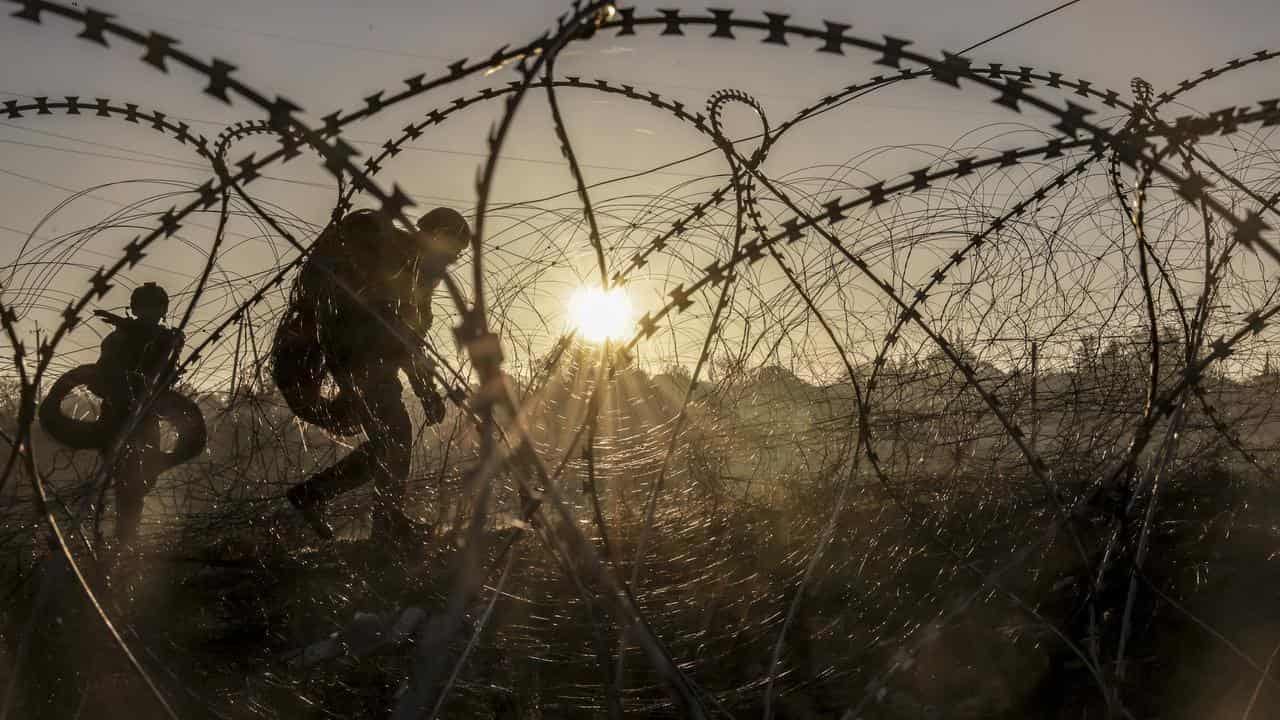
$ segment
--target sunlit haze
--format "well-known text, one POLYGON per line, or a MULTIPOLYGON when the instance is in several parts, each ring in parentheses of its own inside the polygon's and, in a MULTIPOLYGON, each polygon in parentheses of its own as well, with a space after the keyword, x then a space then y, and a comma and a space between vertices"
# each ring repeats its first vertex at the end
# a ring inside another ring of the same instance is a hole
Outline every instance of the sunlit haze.
POLYGON ((1280 491, 1280 0, 658 0, 394 0, 11 0, 0 7, 0 609, 0 720, 155 718, 713 718, 1280 718, 1280 491))
POLYGON ((607 290, 597 287, 581 287, 570 296, 568 308, 571 326, 583 339, 599 343, 609 340, 624 340, 633 329, 634 323, 633 305, 624 288, 614 288, 607 290))

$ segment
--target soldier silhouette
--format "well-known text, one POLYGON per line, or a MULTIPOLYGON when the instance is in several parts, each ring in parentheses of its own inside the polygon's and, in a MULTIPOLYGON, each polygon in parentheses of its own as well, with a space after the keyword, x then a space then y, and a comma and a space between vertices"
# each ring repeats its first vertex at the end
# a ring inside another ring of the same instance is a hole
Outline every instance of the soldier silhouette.
POLYGON ((431 300, 449 265, 456 261, 470 239, 470 228, 459 212, 439 207, 420 218, 414 231, 401 230, 376 211, 364 210, 348 214, 319 237, 296 282, 290 309, 277 332, 274 350, 274 378, 292 409, 303 419, 343 435, 364 431, 367 439, 341 461, 291 488, 286 497, 318 535, 328 540, 335 534, 326 517, 326 503, 337 496, 372 481, 374 485, 373 538, 403 540, 421 536, 423 528, 405 514, 403 506, 410 463, 412 424, 402 396, 399 372, 404 370, 432 425, 444 419, 445 405, 432 380, 433 365, 419 352, 432 321, 431 300), (327 376, 338 391, 327 396, 320 389, 327 376))
MULTIPOLYGON (((122 317, 106 311, 94 312, 116 328, 103 339, 96 373, 87 383, 89 389, 101 399, 100 417, 104 426, 119 432, 145 399, 169 390, 175 378, 168 371, 184 344, 183 332, 161 324, 170 303, 167 292, 155 283, 149 282, 133 290, 130 300, 131 317, 122 317)), ((154 485, 159 474, 168 468, 162 448, 160 417, 153 409, 144 413, 121 443, 113 464, 114 490, 118 507, 116 533, 121 548, 129 546, 135 538, 141 517, 145 495, 154 485)))
POLYGON ((172 365, 184 345, 183 332, 161 324, 169 305, 166 291, 154 283, 146 283, 133 291, 130 301, 131 318, 98 309, 94 314, 116 328, 104 338, 97 363, 78 366, 62 374, 53 384, 39 406, 39 422, 54 440, 75 449, 96 450, 104 454, 117 502, 116 536, 121 554, 130 548, 139 528, 144 499, 162 473, 199 455, 206 448, 207 432, 199 406, 171 388, 176 378, 172 365), (98 418, 88 419, 66 415, 60 405, 78 387, 86 388, 101 400, 98 418), (176 433, 171 449, 163 446, 161 419, 168 421, 176 433))

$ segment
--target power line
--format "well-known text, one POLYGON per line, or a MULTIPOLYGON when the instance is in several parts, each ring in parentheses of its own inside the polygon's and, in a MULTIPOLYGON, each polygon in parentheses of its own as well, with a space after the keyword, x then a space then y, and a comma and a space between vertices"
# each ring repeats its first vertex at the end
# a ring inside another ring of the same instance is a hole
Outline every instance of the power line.
MULTIPOLYGON (((141 151, 130 147, 86 140, 51 132, 0 122, 0 126, 51 137, 111 149, 156 159, 160 162, 150 162, 146 160, 129 158, 121 158, 80 149, 41 145, 13 140, 0 140, 0 142, 60 152, 149 164, 162 167, 167 166, 208 171, 209 165, 201 163, 191 163, 169 156, 141 151)), ((317 188, 331 193, 335 187, 331 184, 263 174, 256 177, 260 179, 317 188)), ((425 199, 468 204, 470 201, 458 198, 420 194, 410 195, 415 200, 425 199)))
POLYGON ((962 55, 985 45, 1048 16, 1079 3, 1082 0, 1069 0, 1055 7, 983 40, 962 50, 958 54, 962 55))
MULTIPOLYGON (((719 149, 714 147, 642 170, 612 166, 582 164, 586 167, 626 172, 630 174, 595 182, 585 187, 591 189, 652 174, 664 174, 701 179, 708 176, 689 173, 664 172, 669 168, 704 157, 719 149)), ((1075 5, 1082 0, 1068 0, 1063 3, 965 48, 956 54, 963 55, 1049 16, 1075 5)), ((577 189, 570 189, 563 192, 523 201, 495 204, 495 210, 545 202, 576 194, 577 189)), ((810 114, 807 118, 816 117, 900 81, 895 80, 869 88, 841 102, 810 114)), ((401 150, 459 155, 488 159, 488 154, 419 146, 406 146, 401 150)), ((500 155, 499 159, 562 166, 562 161, 547 160, 500 155)), ((329 188, 323 184, 275 177, 262 176, 267 179, 304 185, 329 188)), ((462 199, 439 196, 415 196, 429 199, 460 203, 470 202, 462 199)), ((351 138, 350 143, 383 146, 375 141, 351 138)), ((214 125, 223 125, 216 122, 191 118, 182 119, 214 125)), ((758 134, 732 142, 746 142, 762 137, 758 134)), ((0 123, 4 126, 36 132, 30 129, 8 123, 0 123)), ((1 92, 31 98, 36 96, 6 91, 1 92)), ((130 152, 134 152, 124 148, 115 147, 130 152)))
MULTIPOLYGON (((958 56, 962 56, 1026 26, 1076 4, 1082 0, 1067 0, 1067 1, 1051 9, 967 47, 955 54, 958 56)), ((846 104, 878 90, 894 85, 906 78, 893 78, 887 82, 873 87, 858 93, 840 102, 822 109, 806 116, 806 119, 816 117, 841 107, 846 104)))
POLYGON ((166 167, 180 169, 200 170, 207 169, 207 166, 191 163, 183 163, 179 161, 172 162, 135 158, 83 150, 4 139, 0 139, 0 144, 11 145, 47 151, 66 153, 84 156, 150 165, 157 167, 166 167))
MULTIPOLYGON (((89 193, 85 193, 63 186, 0 167, 0 174, 8 175, 36 184, 45 186, 75 195, 77 194, 101 202, 121 208, 128 207, 128 204, 116 201, 89 193)), ((248 241, 261 240, 261 236, 251 236, 241 233, 233 233, 228 230, 227 234, 248 241)), ((186 224, 196 228, 213 232, 215 228, 195 222, 187 222, 186 224)), ((186 192, 194 192, 193 189, 186 192)))
MULTIPOLYGON (((1023 22, 1011 27, 970 46, 958 53, 962 55, 985 45, 1052 14, 1076 4, 1082 0, 1069 0, 1064 3, 1023 22)), ((896 79, 871 87, 837 104, 808 115, 806 119, 814 117, 835 109, 849 102, 896 83, 901 80, 896 79)), ((720 148, 711 148, 704 151, 678 159, 656 167, 663 168, 694 160, 714 152, 720 148)), ((577 189, 527 202, 534 203, 555 199, 576 193, 577 189)), ((731 141, 735 144, 760 139, 762 133, 731 141)), ((616 178, 585 186, 590 189, 628 178, 616 178)))
MULTIPOLYGON (((153 270, 187 278, 194 281, 198 276, 181 272, 168 267, 164 267, 145 262, 140 262, 136 265, 153 270)), ((57 239, 47 236, 33 236, 28 232, 6 225, 0 224, 0 229, 26 238, 31 237, 41 242, 51 242, 57 239)), ((76 253, 84 253, 114 261, 119 259, 119 254, 111 254, 87 248, 81 247, 76 249, 76 253)))
POLYGON ((363 46, 331 41, 310 39, 270 32, 221 25, 200 20, 159 13, 138 12, 138 16, 159 18, 168 21, 183 23, 217 30, 267 38, 273 40, 281 40, 302 45, 308 45, 418 59, 427 59, 445 62, 453 62, 456 58, 424 53, 420 53, 369 46, 363 46))
MULTIPOLYGON (((50 132, 38 130, 8 123, 0 122, 1 126, 56 138, 108 148, 149 157, 160 158, 163 162, 151 163, 160 166, 170 165, 185 168, 197 169, 205 167, 197 163, 187 164, 175 158, 141 151, 123 146, 108 143, 94 142, 50 132)), ((664 169, 697 159, 715 152, 719 148, 710 148, 698 153, 624 175, 595 182, 587 186, 589 189, 654 174, 670 174, 699 179, 704 179, 709 176, 689 173, 661 173, 664 169)), ((494 209, 502 209, 543 202, 575 194, 577 189, 569 190, 540 198, 500 203, 494 209)), ((260 179, 317 188, 332 191, 332 184, 266 175, 258 175, 260 179)), ((39 145, 11 140, 0 140, 9 143, 90 156, 110 157, 82 150, 39 145)), ((424 199, 469 205, 473 200, 435 195, 410 194, 411 198, 417 200, 424 199)), ((132 160, 143 163, 149 162, 144 160, 132 160)), ((751 138, 745 138, 736 142, 742 142, 751 138)))
MULTIPOLYGON (((488 153, 418 145, 408 145, 400 148, 401 151, 440 154, 484 159, 488 159, 488 153)), ((504 154, 497 156, 504 161, 521 162, 559 167, 563 165, 563 160, 536 158, 504 154)), ((641 172, 637 169, 619 166, 583 163, 582 167, 600 170, 632 173, 641 172)), ((382 149, 386 142, 344 136, 348 143, 382 149)), ((168 117, 224 128, 232 124, 175 115, 168 117)), ((693 173, 677 173, 667 172, 658 174, 667 174, 681 177, 696 178, 703 176, 693 173)), ((38 96, 8 91, 0 92, 30 99, 38 96)), ((0 123, 0 126, 27 130, 28 128, 10 123, 0 123)), ((63 138, 79 141, 79 138, 67 138, 63 138)))

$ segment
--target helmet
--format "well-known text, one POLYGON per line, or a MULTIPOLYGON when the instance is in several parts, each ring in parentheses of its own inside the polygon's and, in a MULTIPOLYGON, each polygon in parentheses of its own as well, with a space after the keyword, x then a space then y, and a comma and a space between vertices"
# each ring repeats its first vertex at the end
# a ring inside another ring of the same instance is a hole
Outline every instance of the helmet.
POLYGON ((456 258, 465 249, 471 238, 471 233, 468 223, 462 215, 451 208, 439 207, 423 215, 417 222, 417 227, 423 235, 427 250, 433 253, 456 258))
POLYGON ((439 207, 423 215, 417 222, 418 229, 425 231, 444 231, 469 239, 470 233, 469 225, 461 214, 451 208, 439 207))
POLYGON ((168 309, 169 299, 167 292, 154 282, 148 282, 136 288, 132 293, 130 300, 130 308, 134 315, 142 319, 157 322, 164 317, 168 309))

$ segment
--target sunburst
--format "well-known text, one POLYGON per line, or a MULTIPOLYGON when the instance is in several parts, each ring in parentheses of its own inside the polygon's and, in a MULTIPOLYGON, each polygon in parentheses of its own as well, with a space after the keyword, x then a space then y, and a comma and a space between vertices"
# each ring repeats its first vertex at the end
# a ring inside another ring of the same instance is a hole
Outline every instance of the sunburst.
POLYGON ((624 340, 634 328, 633 306, 630 298, 623 288, 604 289, 598 287, 581 287, 574 291, 569 300, 568 307, 570 325, 582 339, 601 344, 608 340, 624 340))

